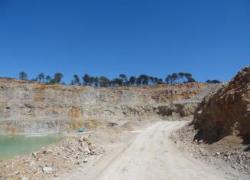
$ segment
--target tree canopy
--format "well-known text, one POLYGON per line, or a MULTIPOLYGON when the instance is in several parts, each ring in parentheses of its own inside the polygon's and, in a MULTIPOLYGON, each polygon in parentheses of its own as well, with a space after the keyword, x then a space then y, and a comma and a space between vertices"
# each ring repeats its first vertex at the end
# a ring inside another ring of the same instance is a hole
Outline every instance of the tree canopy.
POLYGON ((28 76, 26 72, 23 71, 19 73, 19 79, 22 80, 28 80, 28 76))
MULTIPOLYGON (((116 77, 112 79, 107 78, 109 77, 103 76, 92 76, 88 74, 84 74, 81 78, 78 74, 74 74, 72 79, 70 85, 85 86, 102 87, 106 87, 129 86, 143 86, 147 85, 166 84, 178 84, 185 83, 196 82, 196 81, 191 73, 185 72, 180 72, 176 73, 168 74, 164 80, 161 78, 153 76, 150 76, 146 74, 142 74, 137 76, 128 76, 125 74, 120 74, 116 77)), ((65 83, 61 81, 63 80, 64 76, 61 72, 57 72, 53 76, 47 75, 44 73, 39 73, 35 79, 32 79, 32 81, 37 81, 38 83, 51 84, 65 84, 65 83)), ((19 75, 19 79, 22 80, 28 80, 28 76, 26 72, 20 72, 19 75)), ((222 83, 218 80, 208 80, 205 82, 210 83, 222 83)))

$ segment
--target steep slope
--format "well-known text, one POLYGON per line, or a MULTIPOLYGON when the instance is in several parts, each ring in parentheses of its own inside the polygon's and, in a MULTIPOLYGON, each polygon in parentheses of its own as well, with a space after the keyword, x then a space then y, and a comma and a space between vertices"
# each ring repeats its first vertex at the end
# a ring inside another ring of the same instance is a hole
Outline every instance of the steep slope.
POLYGON ((194 117, 194 125, 198 132, 195 138, 198 139, 202 139, 210 143, 217 141, 228 135, 238 135, 242 137, 246 143, 250 138, 250 67, 246 67, 236 75, 230 83, 209 96, 206 97, 196 111, 194 117))
POLYGON ((0 79, 0 133, 28 133, 47 132, 49 131, 54 132, 67 129, 82 127, 85 122, 89 126, 95 126, 100 123, 111 122, 117 123, 122 120, 131 118, 141 120, 153 116, 166 117, 175 113, 180 113, 182 116, 191 115, 196 107, 197 103, 191 105, 187 104, 179 105, 180 103, 175 104, 175 101, 188 100, 201 92, 208 85, 195 83, 180 85, 162 85, 150 87, 132 87, 110 88, 100 88, 73 86, 53 85, 47 85, 7 79, 0 79))

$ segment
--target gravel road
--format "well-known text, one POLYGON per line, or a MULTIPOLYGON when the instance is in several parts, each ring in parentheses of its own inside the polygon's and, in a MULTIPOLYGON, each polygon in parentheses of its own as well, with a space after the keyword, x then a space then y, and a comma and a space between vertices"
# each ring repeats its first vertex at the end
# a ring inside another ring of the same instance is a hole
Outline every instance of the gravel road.
POLYGON ((204 162, 194 158, 186 152, 183 152, 178 149, 173 141, 169 138, 171 132, 185 125, 186 122, 180 121, 168 122, 170 121, 162 121, 156 123, 145 129, 136 133, 133 140, 127 144, 114 146, 102 157, 101 157, 96 161, 87 165, 84 169, 78 170, 75 173, 65 176, 65 179, 112 180, 191 180, 201 180, 199 179, 208 180, 240 179, 242 178, 230 177, 230 173, 217 169, 204 163, 204 162))

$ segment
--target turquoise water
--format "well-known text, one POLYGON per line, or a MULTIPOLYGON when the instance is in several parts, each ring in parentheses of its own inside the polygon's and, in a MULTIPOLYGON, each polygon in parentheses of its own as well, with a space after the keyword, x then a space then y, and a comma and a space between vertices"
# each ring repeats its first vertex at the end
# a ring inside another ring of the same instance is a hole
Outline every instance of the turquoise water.
POLYGON ((0 160, 12 158, 13 157, 19 155, 30 153, 38 150, 44 146, 58 142, 61 138, 61 136, 59 135, 36 136, 28 136, 30 137, 24 136, 10 136, 0 135, 0 160))

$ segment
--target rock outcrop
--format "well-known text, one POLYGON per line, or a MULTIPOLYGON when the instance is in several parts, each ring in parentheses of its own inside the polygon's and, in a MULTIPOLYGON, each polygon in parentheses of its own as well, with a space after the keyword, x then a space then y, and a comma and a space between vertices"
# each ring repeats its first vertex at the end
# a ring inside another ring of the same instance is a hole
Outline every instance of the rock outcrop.
POLYGON ((182 116, 186 113, 190 114, 190 108, 183 108, 176 105, 173 107, 169 106, 177 101, 190 99, 200 93, 206 86, 205 84, 194 83, 179 85, 162 85, 150 87, 134 87, 100 88, 74 86, 52 85, 47 85, 9 79, 0 79, 0 133, 42 133, 55 132, 71 128, 77 128, 82 127, 84 123, 90 121, 101 122, 119 120, 130 117, 144 119, 150 116, 167 116, 161 112, 163 108, 171 107, 172 109, 169 115, 179 110, 182 116))
POLYGON ((198 139, 202 139, 209 143, 217 141, 228 135, 238 135, 242 137, 246 142, 250 140, 250 67, 246 67, 237 74, 229 84, 223 87, 216 92, 206 97, 195 112, 194 119, 193 123, 198 132, 195 138, 198 139))

